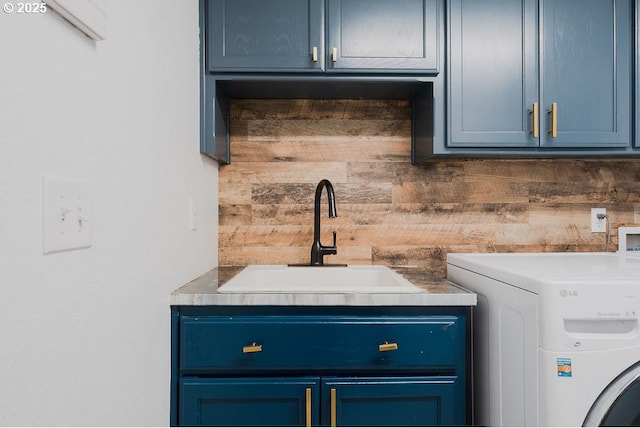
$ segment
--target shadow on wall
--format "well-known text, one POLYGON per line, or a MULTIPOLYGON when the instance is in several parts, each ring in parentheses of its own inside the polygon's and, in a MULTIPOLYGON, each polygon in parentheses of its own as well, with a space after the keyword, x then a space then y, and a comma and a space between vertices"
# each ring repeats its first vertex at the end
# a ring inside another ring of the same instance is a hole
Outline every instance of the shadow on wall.
POLYGON ((437 160, 417 167, 410 164, 411 126, 411 106, 408 100, 233 100, 231 104, 231 164, 221 167, 219 173, 219 265, 307 263, 313 238, 313 198, 317 182, 327 177, 334 185, 339 217, 328 219, 323 197, 321 241, 332 242, 331 231, 337 231, 338 255, 325 257, 327 263, 419 265, 444 274, 446 252, 605 251, 605 234, 590 232, 590 207, 606 207, 613 224, 612 250, 617 248, 617 226, 640 223, 640 162, 631 160, 591 161, 561 160, 437 160))

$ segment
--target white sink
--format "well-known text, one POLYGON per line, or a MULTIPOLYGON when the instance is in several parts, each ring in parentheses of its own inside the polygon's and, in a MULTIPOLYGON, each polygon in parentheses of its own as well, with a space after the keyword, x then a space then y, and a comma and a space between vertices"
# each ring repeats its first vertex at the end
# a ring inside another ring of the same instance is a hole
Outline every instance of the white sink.
POLYGON ((252 265, 245 268, 234 277, 218 289, 218 293, 420 293, 422 290, 386 266, 366 265, 332 266, 296 266, 274 265, 252 265))

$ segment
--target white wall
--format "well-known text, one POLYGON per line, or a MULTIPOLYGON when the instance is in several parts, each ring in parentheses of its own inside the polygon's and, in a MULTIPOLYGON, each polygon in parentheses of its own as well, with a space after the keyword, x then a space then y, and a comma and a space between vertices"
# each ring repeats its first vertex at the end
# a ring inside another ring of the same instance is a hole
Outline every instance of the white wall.
POLYGON ((168 298, 171 291, 217 265, 217 164, 199 154, 198 0, 108 0, 107 40, 94 43, 51 10, 40 16, 0 12, 0 425, 165 425, 169 424, 170 320, 168 298), (42 176, 50 176, 89 181, 93 187, 93 246, 87 249, 43 255, 42 176), (199 230, 189 231, 189 200, 193 196, 199 207, 199 230))

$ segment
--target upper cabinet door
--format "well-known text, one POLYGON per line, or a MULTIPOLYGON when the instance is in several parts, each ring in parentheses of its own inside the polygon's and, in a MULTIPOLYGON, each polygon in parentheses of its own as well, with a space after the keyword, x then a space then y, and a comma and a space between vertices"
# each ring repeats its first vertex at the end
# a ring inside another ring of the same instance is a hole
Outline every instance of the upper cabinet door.
POLYGON ((327 0, 328 18, 326 53, 327 72, 372 72, 433 73, 438 71, 438 50, 440 0, 327 0))
POLYGON ((541 0, 541 14, 542 18, 541 65, 541 146, 546 148, 567 147, 625 147, 629 145, 630 135, 632 44, 632 2, 609 0, 583 0, 577 1, 555 0, 541 0), (555 129, 555 138, 550 132, 555 129))
POLYGON ((449 19, 448 38, 449 42, 448 137, 449 147, 538 147, 538 139, 532 134, 534 105, 538 100, 538 0, 450 0, 448 13, 449 19))
POLYGON ((324 0, 210 0, 207 5, 207 67, 210 72, 250 71, 263 72, 316 72, 324 70, 324 0))

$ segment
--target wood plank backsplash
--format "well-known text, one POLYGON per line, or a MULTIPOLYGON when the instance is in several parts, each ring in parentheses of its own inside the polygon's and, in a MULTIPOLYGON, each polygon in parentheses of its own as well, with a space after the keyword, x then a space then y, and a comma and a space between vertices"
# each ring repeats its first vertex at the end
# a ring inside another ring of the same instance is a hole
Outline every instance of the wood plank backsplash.
POLYGON ((325 263, 402 264, 420 265, 444 275, 446 252, 604 251, 606 233, 590 233, 590 207, 606 207, 613 225, 612 250, 617 248, 617 226, 640 224, 640 160, 439 160, 418 166, 410 164, 411 104, 402 100, 233 100, 231 104, 231 163, 219 169, 219 265, 308 263, 313 236, 313 202, 316 184, 323 178, 329 179, 335 187, 338 218, 328 219, 326 192, 322 197, 322 243, 329 246, 332 230, 337 231, 338 255, 325 257, 325 263))

